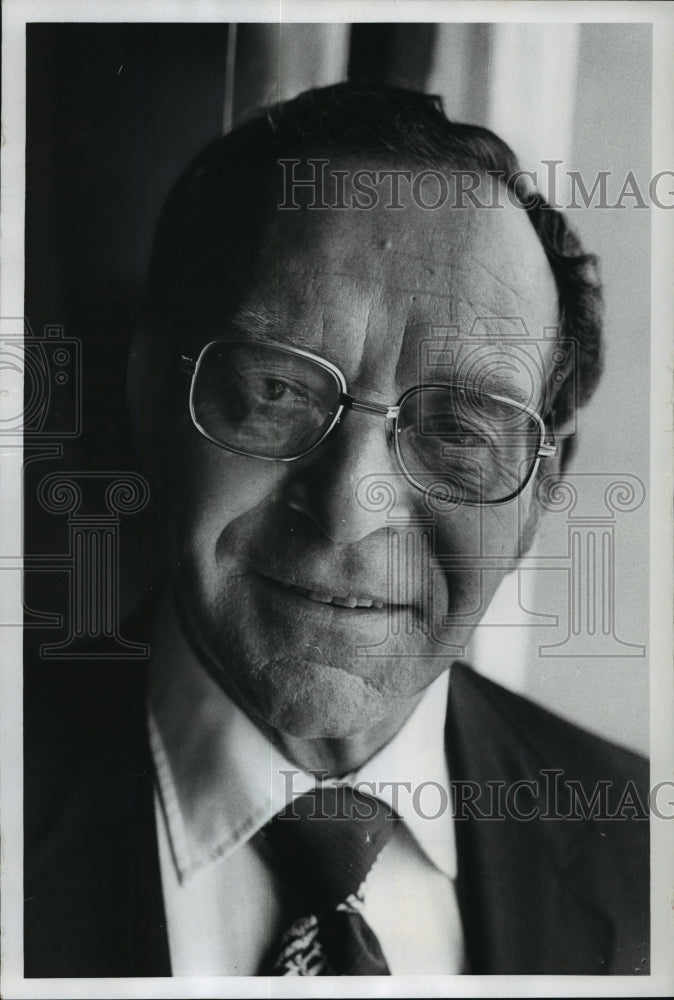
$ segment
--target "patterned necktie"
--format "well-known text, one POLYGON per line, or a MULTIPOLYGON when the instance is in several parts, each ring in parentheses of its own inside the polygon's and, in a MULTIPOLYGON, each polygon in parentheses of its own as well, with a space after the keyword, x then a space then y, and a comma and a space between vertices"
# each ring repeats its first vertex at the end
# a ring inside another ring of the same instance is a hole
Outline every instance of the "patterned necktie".
POLYGON ((361 915, 362 897, 359 893, 369 871, 389 836, 397 817, 379 800, 344 786, 325 786, 296 799, 266 827, 265 834, 279 868, 289 880, 300 901, 301 914, 283 935, 269 971, 273 975, 391 975, 375 934, 361 915))

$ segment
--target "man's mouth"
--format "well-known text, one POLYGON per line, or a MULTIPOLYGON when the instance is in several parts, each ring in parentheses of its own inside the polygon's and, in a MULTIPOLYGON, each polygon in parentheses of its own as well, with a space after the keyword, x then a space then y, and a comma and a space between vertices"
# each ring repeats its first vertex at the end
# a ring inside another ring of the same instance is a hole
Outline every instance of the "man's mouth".
POLYGON ((399 610, 409 605, 401 605, 391 601, 381 594, 363 587, 336 584, 332 589, 321 583, 308 581, 306 586, 301 585, 268 573, 261 573, 258 569, 257 574, 267 583, 318 604, 343 608, 348 610, 379 611, 386 608, 399 610))
POLYGON ((382 598, 358 595, 351 591, 344 596, 330 593, 324 590, 314 590, 292 584, 282 584, 293 591, 313 601, 324 604, 330 604, 351 609, 358 608, 369 608, 382 609, 387 603, 382 598))

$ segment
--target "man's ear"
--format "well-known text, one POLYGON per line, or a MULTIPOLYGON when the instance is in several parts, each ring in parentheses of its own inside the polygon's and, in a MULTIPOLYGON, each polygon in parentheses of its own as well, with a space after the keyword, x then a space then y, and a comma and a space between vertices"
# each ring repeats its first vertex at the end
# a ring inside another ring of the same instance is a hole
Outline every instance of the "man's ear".
POLYGON ((557 455, 541 464, 540 472, 544 475, 554 475, 562 477, 568 472, 576 451, 578 441, 577 426, 577 415, 574 411, 561 425, 554 422, 553 427, 554 438, 557 445, 557 455))
MULTIPOLYGON (((576 449, 578 438, 576 431, 576 415, 572 414, 563 424, 554 426, 554 438, 557 445, 557 455, 547 457, 542 461, 538 467, 536 489, 544 478, 547 491, 556 482, 561 481, 569 470, 576 449)), ((531 509, 530 515, 524 525, 520 543, 522 555, 526 554, 532 545, 545 504, 535 499, 531 509)))
POLYGON ((576 452, 578 437, 574 434, 569 436, 560 442, 560 450, 559 463, 560 475, 564 475, 568 469, 576 452))

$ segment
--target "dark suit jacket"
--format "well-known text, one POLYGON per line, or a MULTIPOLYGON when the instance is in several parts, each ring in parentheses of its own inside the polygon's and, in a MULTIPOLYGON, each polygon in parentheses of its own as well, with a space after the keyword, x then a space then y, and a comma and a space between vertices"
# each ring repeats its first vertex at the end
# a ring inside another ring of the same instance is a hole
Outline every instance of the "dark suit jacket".
MULTIPOLYGON (((459 813, 456 822, 458 862, 457 888, 470 973, 533 974, 624 974, 649 972, 649 868, 648 821, 636 803, 647 804, 648 770, 644 760, 579 729, 478 675, 463 663, 452 666, 446 740, 451 780, 457 783, 459 813), (590 818, 557 819, 574 811, 567 781, 581 781, 590 818), (507 815, 515 782, 538 782, 515 793, 514 804, 520 815, 507 815), (606 815, 592 818, 592 794, 599 786, 607 795, 594 806, 606 815), (546 800, 545 787, 557 780, 557 801, 546 800)), ((95 661, 61 665, 51 661, 26 670, 25 903, 25 973, 27 977, 89 976, 93 977, 170 975, 153 808, 153 774, 145 724, 145 665, 95 661)))

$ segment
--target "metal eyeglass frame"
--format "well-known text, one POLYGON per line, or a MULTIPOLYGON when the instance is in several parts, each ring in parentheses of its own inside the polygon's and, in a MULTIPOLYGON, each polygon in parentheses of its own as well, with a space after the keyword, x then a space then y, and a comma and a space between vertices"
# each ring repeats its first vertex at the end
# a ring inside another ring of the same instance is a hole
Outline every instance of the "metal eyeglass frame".
POLYGON ((426 495, 433 495, 433 487, 427 487, 416 480, 405 464, 400 451, 397 430, 397 418, 404 403, 410 396, 426 389, 468 389, 490 399, 509 405, 533 418, 538 425, 540 436, 539 447, 527 475, 516 490, 504 498, 495 500, 472 500, 459 498, 458 502, 471 506, 491 506, 509 502, 523 491, 537 470, 541 459, 556 456, 558 448, 554 440, 545 441, 547 427, 544 420, 536 410, 520 402, 501 395, 476 389, 460 382, 432 383, 412 387, 404 392, 394 406, 356 398, 348 393, 346 379, 339 368, 325 359, 306 350, 281 344, 239 339, 218 338, 208 342, 201 350, 196 360, 185 355, 180 358, 181 371, 191 376, 189 403, 190 416, 195 427, 204 437, 216 445, 232 453, 265 461, 289 462, 299 460, 313 451, 327 439, 340 421, 343 413, 347 409, 379 415, 392 423, 391 438, 397 463, 408 481, 426 495), (312 361, 335 377, 340 389, 338 404, 333 419, 318 439, 311 447, 293 455, 281 458, 257 454, 232 447, 215 438, 199 422, 194 411, 194 386, 204 354, 213 346, 218 343, 268 348, 312 361))

